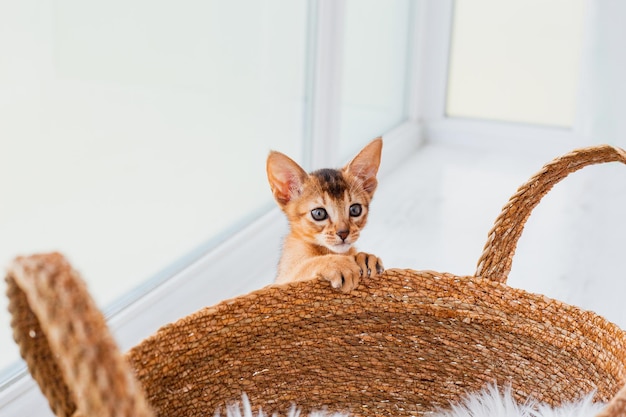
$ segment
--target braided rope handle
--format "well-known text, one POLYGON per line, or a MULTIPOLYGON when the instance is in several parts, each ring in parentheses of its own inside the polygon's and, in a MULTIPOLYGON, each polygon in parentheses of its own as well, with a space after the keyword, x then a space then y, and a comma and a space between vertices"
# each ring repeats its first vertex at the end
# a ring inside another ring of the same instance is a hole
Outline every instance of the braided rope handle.
POLYGON ((518 190, 509 200, 496 220, 494 225, 488 235, 488 239, 478 262, 475 277, 481 277, 500 282, 506 282, 511 266, 517 244, 529 215, 545 194, 549 192, 554 185, 570 174, 586 166, 596 164, 611 162, 621 162, 626 164, 626 153, 623 149, 607 145, 601 145, 575 150, 558 158, 547 164, 536 174, 525 183, 518 190))
MULTIPOLYGON (((500 282, 506 282, 511 266, 517 243, 527 220, 535 206, 540 202, 541 198, 551 190, 554 185, 570 174, 586 166, 596 164, 611 162, 621 162, 626 164, 626 151, 620 148, 607 145, 602 145, 575 150, 546 164, 542 169, 519 188, 502 210, 489 234, 488 239, 477 265, 475 276, 486 278, 500 282)), ((617 417, 626 415, 626 385, 612 399, 608 404, 596 417, 617 417)))
POLYGON ((8 286, 9 308, 14 337, 33 377, 46 397, 53 412, 59 417, 95 416, 152 417, 153 412, 147 402, 141 387, 111 336, 103 316, 88 293, 85 284, 62 255, 55 253, 18 258, 10 265, 6 279, 8 286))

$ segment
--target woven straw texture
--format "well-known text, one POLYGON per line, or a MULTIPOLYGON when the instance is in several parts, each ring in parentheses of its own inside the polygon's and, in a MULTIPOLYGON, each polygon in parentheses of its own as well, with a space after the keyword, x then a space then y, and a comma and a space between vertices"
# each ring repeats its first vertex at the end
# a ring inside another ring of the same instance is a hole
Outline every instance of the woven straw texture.
POLYGON ((601 416, 618 416, 626 414, 626 368, 626 333, 597 314, 545 297, 506 286, 506 281, 516 244, 531 210, 556 182, 585 165, 615 161, 626 163, 626 153, 618 148, 603 146, 577 150, 547 165, 518 190, 503 210, 490 234, 475 276, 460 276, 430 271, 388 270, 379 278, 367 280, 351 294, 340 294, 319 280, 270 287, 206 308, 168 325, 127 353, 125 362, 112 341, 103 319, 78 277, 61 255, 53 254, 19 258, 10 266, 7 278, 14 334, 31 371, 58 416, 209 416, 246 392, 252 403, 267 412, 284 413, 295 403, 306 411, 326 407, 332 411, 348 411, 355 415, 421 415, 484 387, 487 383, 510 384, 519 401, 529 396, 554 405, 576 399, 597 388, 596 400, 611 401, 601 416))

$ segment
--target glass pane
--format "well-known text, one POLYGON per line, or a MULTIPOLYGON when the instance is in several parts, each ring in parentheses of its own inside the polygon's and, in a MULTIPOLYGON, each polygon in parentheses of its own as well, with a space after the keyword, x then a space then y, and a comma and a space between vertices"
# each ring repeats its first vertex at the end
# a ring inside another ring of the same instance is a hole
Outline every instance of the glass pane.
POLYGON ((578 83, 584 9, 582 0, 520 0, 503 2, 498 0, 457 0, 455 4, 446 114, 453 117, 465 117, 568 127, 572 125, 578 83))
POLYGON ((411 2, 407 0, 347 0, 343 51, 340 147, 340 156, 343 160, 349 157, 365 143, 400 124, 406 117, 406 105, 405 95, 407 90, 406 79, 411 2))
MULTIPOLYGON (((307 0, 168 1, 120 0, 101 2, 27 0, 0 5, 0 232, 0 261, 4 265, 17 254, 56 250, 64 252, 89 281, 90 292, 103 307, 243 219, 272 204, 265 174, 265 156, 272 147, 300 159, 303 118, 307 0)), ((10 336, 4 296, 0 304, 0 369, 18 357, 10 336)))

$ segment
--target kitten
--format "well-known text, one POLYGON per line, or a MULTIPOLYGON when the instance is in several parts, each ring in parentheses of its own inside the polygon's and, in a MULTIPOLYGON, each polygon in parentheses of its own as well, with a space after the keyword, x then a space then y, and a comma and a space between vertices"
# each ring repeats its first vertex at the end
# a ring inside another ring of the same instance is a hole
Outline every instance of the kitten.
POLYGON ((305 280, 318 277, 328 280, 333 288, 348 292, 357 287, 361 277, 375 276, 383 272, 382 261, 375 255, 357 251, 354 245, 367 221, 369 204, 377 186, 376 176, 380 162, 382 147, 382 138, 377 138, 368 144, 342 170, 322 169, 308 174, 294 161, 282 153, 271 151, 267 161, 267 173, 272 192, 278 204, 288 219, 291 232, 286 236, 275 282, 280 283, 305 280))

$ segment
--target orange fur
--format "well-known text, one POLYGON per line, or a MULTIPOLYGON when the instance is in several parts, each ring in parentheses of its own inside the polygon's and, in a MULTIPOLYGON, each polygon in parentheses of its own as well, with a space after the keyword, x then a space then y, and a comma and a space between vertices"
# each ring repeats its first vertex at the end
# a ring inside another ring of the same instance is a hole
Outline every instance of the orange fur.
POLYGON ((333 287, 348 292, 357 287, 361 278, 380 274, 383 270, 382 261, 374 255, 357 251, 354 245, 367 221, 369 205, 377 186, 376 176, 380 162, 382 147, 382 139, 378 138, 366 145, 342 170, 324 169, 307 174, 298 164, 282 153, 272 151, 267 160, 267 175, 274 197, 288 219, 290 230, 284 241, 283 252, 278 266, 277 283, 305 280, 320 277, 329 281, 333 287))

